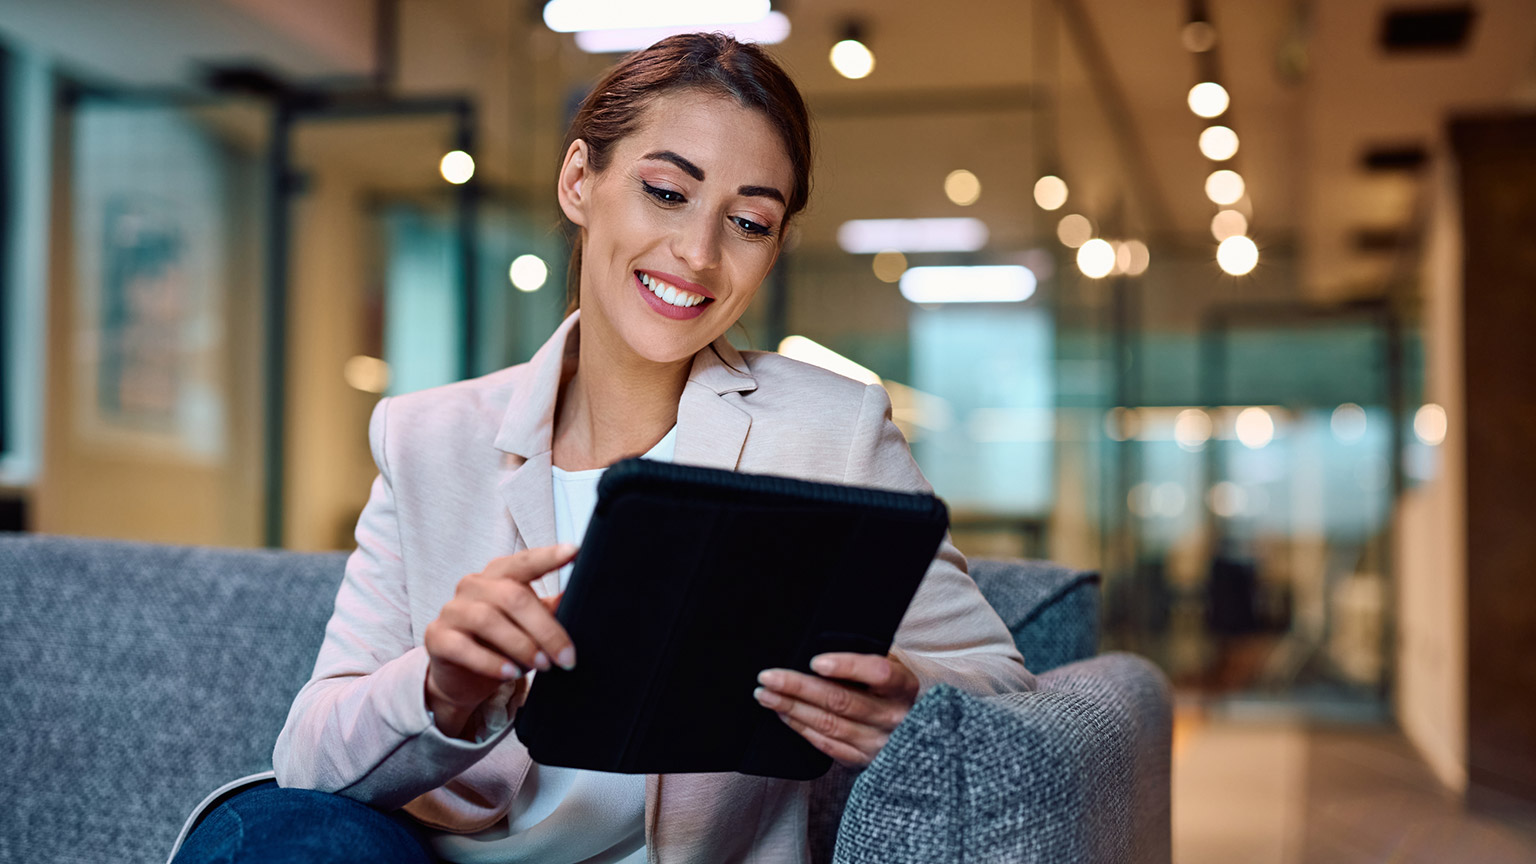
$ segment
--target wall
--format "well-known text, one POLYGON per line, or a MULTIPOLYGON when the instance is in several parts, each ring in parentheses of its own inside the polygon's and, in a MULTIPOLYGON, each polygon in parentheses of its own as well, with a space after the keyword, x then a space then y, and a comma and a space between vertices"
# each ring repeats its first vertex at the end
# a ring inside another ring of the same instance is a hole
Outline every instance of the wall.
POLYGON ((1398 621, 1396 712, 1403 729, 1444 785, 1459 794, 1466 789, 1466 610, 1465 415, 1462 350, 1462 249, 1455 171, 1445 159, 1433 180, 1433 214, 1426 233, 1426 256, 1422 283, 1425 357, 1425 401, 1441 405, 1448 414, 1446 441, 1436 450, 1437 469, 1433 479, 1406 491, 1396 518, 1394 550, 1397 577, 1398 621))

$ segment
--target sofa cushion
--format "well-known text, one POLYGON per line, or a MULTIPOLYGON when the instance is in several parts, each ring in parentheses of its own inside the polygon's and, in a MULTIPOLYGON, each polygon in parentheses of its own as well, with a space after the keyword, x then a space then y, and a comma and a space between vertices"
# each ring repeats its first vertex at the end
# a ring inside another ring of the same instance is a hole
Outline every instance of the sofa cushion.
POLYGON ((972 559, 969 571, 986 599, 998 612, 1014 637, 1015 643, 1030 670, 1039 673, 1093 656, 1098 646, 1098 574, 1046 562, 1017 559, 972 559))
POLYGON ((961 864, 980 862, 1166 862, 1169 856, 1168 743, 1172 701, 1165 677, 1143 658, 1109 653, 1040 676, 1040 690, 982 698, 942 685, 927 692, 852 788, 832 859, 839 864, 902 864, 939 861, 961 864))
POLYGON ((233 778, 271 768, 271 750, 294 695, 308 679, 341 578, 345 556, 186 548, 43 536, 0 537, 0 724, 9 753, 0 763, 0 861, 68 861, 163 862, 186 815, 207 793, 233 778))

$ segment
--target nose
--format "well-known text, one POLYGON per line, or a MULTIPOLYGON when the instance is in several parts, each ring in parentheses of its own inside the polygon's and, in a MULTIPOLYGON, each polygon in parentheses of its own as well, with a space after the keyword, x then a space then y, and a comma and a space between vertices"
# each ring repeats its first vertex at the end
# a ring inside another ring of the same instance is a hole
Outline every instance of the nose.
POLYGON ((720 263, 723 230, 722 221, 703 209, 693 214, 680 225, 673 241, 673 250, 678 259, 685 263, 691 271, 697 273, 715 269, 720 263))

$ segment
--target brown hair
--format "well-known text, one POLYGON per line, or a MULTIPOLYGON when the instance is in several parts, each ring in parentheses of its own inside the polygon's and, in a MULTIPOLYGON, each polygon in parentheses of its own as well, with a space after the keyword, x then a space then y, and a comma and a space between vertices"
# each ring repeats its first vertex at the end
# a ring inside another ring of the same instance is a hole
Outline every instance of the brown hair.
MULTIPOLYGON (((643 50, 626 56, 597 84, 579 106, 566 137, 561 158, 578 138, 587 143, 589 168, 600 172, 608 166, 611 146, 634 130, 651 101, 666 92, 685 89, 697 89, 733 98, 744 107, 760 111, 778 131, 793 167, 794 185, 789 192, 781 239, 790 219, 804 208, 809 198, 812 152, 809 114, 800 93, 785 71, 762 48, 719 33, 692 33, 668 37, 643 50)), ((581 256, 580 232, 573 232, 571 256, 567 276, 568 312, 578 308, 581 256)))

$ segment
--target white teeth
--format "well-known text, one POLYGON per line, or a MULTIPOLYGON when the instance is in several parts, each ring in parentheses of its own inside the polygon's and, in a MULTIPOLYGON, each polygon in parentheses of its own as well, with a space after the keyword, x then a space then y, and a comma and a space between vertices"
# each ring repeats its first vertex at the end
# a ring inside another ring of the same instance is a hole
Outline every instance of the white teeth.
POLYGON ((668 304, 685 308, 698 305, 704 301, 705 297, 681 290, 661 280, 642 272, 639 276, 640 281, 654 294, 668 304))

